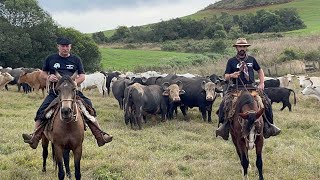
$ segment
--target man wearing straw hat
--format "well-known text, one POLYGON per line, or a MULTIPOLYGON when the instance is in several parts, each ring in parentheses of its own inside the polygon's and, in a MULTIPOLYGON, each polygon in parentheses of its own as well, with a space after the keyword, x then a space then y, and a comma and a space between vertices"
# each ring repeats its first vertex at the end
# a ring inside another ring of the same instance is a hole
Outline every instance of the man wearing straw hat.
POLYGON ((266 139, 271 136, 275 136, 279 134, 281 130, 274 125, 273 124, 273 118, 272 109, 270 101, 267 96, 263 93, 264 85, 264 73, 260 66, 255 58, 247 54, 247 49, 250 45, 245 38, 238 38, 233 46, 237 51, 237 55, 228 60, 225 72, 225 80, 230 82, 227 91, 219 108, 219 127, 216 131, 216 136, 221 136, 223 139, 228 140, 229 134, 229 130, 230 126, 229 119, 233 114, 231 109, 232 105, 233 97, 231 91, 235 89, 242 88, 254 88, 253 83, 255 82, 254 77, 254 71, 258 71, 258 77, 260 81, 256 88, 260 91, 259 95, 261 96, 263 103, 265 107, 265 113, 263 116, 265 122, 267 122, 264 129, 264 135, 266 139))

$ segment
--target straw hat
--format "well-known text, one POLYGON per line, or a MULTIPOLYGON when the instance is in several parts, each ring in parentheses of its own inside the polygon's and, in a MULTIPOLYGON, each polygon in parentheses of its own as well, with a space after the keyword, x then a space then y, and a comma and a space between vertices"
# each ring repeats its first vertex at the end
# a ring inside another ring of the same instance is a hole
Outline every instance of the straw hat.
POLYGON ((237 42, 233 45, 233 47, 240 46, 251 46, 251 44, 248 44, 246 39, 244 38, 239 38, 235 41, 237 42))

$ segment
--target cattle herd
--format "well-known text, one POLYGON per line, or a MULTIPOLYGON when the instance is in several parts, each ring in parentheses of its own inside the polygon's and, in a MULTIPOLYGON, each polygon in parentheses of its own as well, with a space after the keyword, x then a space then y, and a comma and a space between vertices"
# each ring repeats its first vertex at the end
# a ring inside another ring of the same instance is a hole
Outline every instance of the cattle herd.
MULTIPOLYGON (((126 124, 130 123, 131 127, 141 129, 142 122, 145 122, 147 115, 155 115, 160 114, 163 121, 174 118, 177 114, 177 108, 181 110, 185 120, 190 120, 187 114, 188 108, 198 107, 204 121, 212 122, 211 114, 212 110, 212 106, 219 93, 223 97, 223 91, 226 83, 223 77, 213 74, 206 77, 190 74, 162 74, 158 72, 152 71, 141 73, 131 73, 133 72, 122 73, 115 71, 113 72, 97 72, 90 74, 86 74, 85 80, 78 88, 80 91, 97 88, 102 96, 108 95, 112 92, 120 107, 124 112, 124 119, 126 124)), ((265 92, 272 102, 282 102, 283 106, 281 110, 287 107, 291 112, 292 108, 289 98, 292 91, 294 98, 294 104, 296 104, 296 97, 295 93, 289 86, 293 78, 297 78, 303 95, 313 96, 320 100, 320 77, 298 76, 287 74, 288 75, 276 78, 265 77, 265 92)), ((0 67, 0 88, 8 90, 7 84, 17 85, 19 92, 23 88, 24 93, 28 93, 34 90, 37 92, 41 89, 43 93, 46 88, 46 81, 38 77, 42 70, 31 68, 4 68, 0 67)))

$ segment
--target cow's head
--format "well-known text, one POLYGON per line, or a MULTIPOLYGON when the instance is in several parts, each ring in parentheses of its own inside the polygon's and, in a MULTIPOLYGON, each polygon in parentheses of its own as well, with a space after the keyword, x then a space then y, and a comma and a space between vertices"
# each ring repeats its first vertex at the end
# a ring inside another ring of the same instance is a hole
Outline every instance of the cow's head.
POLYGON ((174 84, 169 85, 169 83, 168 82, 164 82, 162 85, 163 90, 164 90, 163 92, 163 96, 168 96, 170 100, 170 101, 175 102, 179 102, 181 101, 180 96, 181 95, 185 93, 186 92, 182 89, 183 85, 181 81, 178 81, 174 84))
POLYGON ((304 88, 302 92, 300 92, 304 95, 313 95, 320 96, 320 86, 314 86, 312 81, 310 79, 311 84, 310 84, 304 88))
POLYGON ((202 81, 201 86, 201 88, 205 91, 206 95, 206 100, 209 101, 213 101, 216 95, 216 91, 215 93, 216 88, 216 84, 212 82, 210 82, 202 81))
POLYGON ((1 75, 3 75, 5 81, 9 82, 13 80, 14 80, 14 76, 13 78, 8 72, 4 72, 6 73, 1 73, 1 75))

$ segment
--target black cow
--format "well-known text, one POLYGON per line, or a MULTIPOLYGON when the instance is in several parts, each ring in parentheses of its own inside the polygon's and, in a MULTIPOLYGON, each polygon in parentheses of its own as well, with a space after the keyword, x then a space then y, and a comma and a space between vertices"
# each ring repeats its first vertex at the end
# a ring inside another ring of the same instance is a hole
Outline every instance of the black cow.
POLYGON ((295 92, 291 89, 280 87, 271 87, 269 88, 265 88, 264 91, 267 95, 271 101, 271 103, 275 102, 277 103, 281 102, 283 103, 283 107, 280 109, 281 111, 286 107, 288 107, 289 111, 293 111, 291 109, 291 104, 289 100, 289 98, 292 91, 294 94, 294 106, 296 103, 296 97, 295 92))
POLYGON ((134 125, 137 124, 139 129, 142 129, 142 126, 141 126, 143 115, 148 114, 154 114, 152 115, 161 114, 162 116, 162 120, 165 121, 166 119, 167 109, 165 100, 163 96, 163 90, 160 86, 156 85, 144 86, 138 83, 134 83, 134 84, 129 86, 125 89, 124 106, 125 109, 124 116, 126 124, 131 123, 131 127, 134 128, 134 125))
MULTIPOLYGON (((185 92, 181 97, 181 103, 180 108, 185 118, 186 118, 186 110, 189 106, 191 108, 195 107, 199 107, 200 112, 202 113, 202 117, 205 122, 208 118, 208 122, 212 122, 211 113, 212 109, 212 105, 214 101, 216 98, 216 84, 206 78, 192 78, 178 77, 172 81, 172 83, 176 83, 177 81, 181 81, 183 85, 183 89, 185 92)), ((169 112, 172 113, 174 112, 169 112)))
MULTIPOLYGON (((116 71, 114 72, 107 72, 101 71, 100 73, 104 74, 106 77, 106 86, 108 94, 109 95, 110 95, 110 91, 111 87, 110 89, 111 82, 114 77, 118 77, 121 73, 116 71)), ((104 96, 104 93, 103 94, 104 96)))
POLYGON ((278 79, 268 79, 270 80, 265 80, 264 82, 265 88, 274 87, 280 87, 280 80, 278 79))
MULTIPOLYGON (((7 84, 14 85, 16 84, 18 88, 18 92, 20 92, 21 88, 21 86, 23 87, 23 91, 26 93, 31 92, 32 90, 32 89, 29 85, 25 83, 20 83, 22 84, 17 83, 20 76, 25 72, 33 72, 31 71, 30 70, 25 68, 21 69, 22 68, 15 68, 17 69, 13 69, 7 72, 13 77, 14 77, 14 80, 13 80, 7 84)), ((6 84, 5 89, 8 90, 8 86, 6 84)))
POLYGON ((129 79, 120 78, 118 79, 117 80, 113 82, 112 89, 113 94, 116 99, 117 99, 119 103, 120 109, 123 109, 123 104, 124 94, 125 88, 129 85, 130 81, 129 79))

